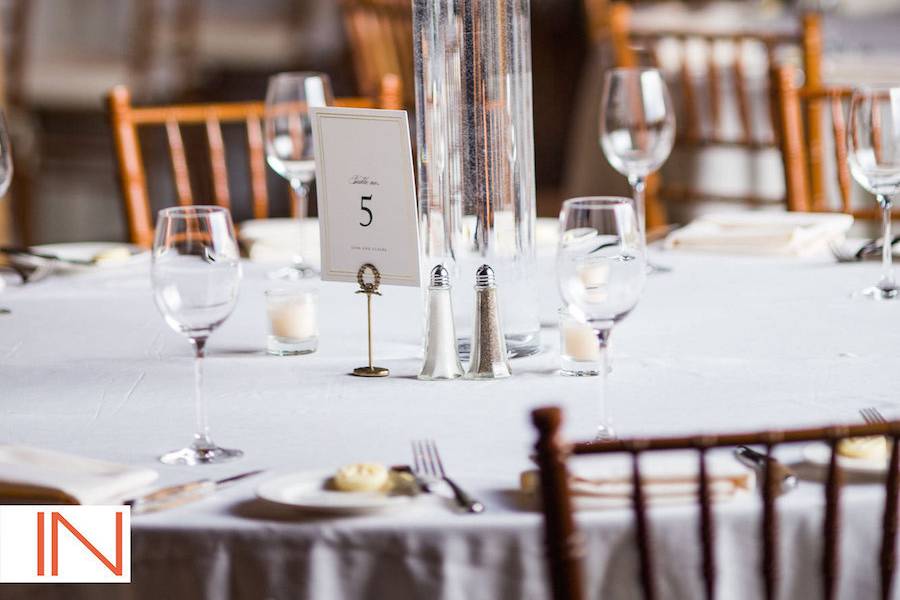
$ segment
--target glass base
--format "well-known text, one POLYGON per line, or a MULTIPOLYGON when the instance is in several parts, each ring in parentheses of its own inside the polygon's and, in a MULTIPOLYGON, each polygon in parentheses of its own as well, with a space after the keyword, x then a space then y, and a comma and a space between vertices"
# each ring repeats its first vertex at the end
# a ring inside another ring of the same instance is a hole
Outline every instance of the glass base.
POLYGON ((893 287, 882 287, 877 285, 866 288, 859 293, 860 296, 873 300, 891 300, 900 299, 900 289, 893 287))
POLYGON ((600 359, 593 361, 576 360, 564 354, 561 357, 561 365, 560 374, 567 376, 582 377, 599 376, 602 372, 602 360, 600 359))
POLYGON ((607 423, 607 424, 600 424, 594 438, 595 441, 609 441, 616 440, 617 436, 614 430, 611 425, 607 423))
POLYGON ((267 354, 277 356, 293 356, 314 353, 317 349, 318 338, 314 337, 305 339, 298 339, 269 335, 267 345, 267 354))
POLYGON ((302 262, 298 262, 288 266, 277 269, 268 273, 268 278, 285 281, 300 281, 317 277, 319 273, 314 267, 302 262))
MULTIPOLYGON (((507 354, 508 358, 521 358, 537 354, 541 351, 540 340, 540 330, 522 334, 509 334, 505 335, 505 339, 507 347, 507 354)), ((467 360, 470 358, 470 350, 471 342, 470 338, 457 338, 457 344, 458 350, 461 360, 467 360)))
POLYGON ((217 446, 209 448, 199 448, 192 446, 167 453, 159 457, 159 461, 165 464, 172 465, 186 465, 211 464, 221 463, 237 459, 243 456, 242 450, 221 448, 217 446))

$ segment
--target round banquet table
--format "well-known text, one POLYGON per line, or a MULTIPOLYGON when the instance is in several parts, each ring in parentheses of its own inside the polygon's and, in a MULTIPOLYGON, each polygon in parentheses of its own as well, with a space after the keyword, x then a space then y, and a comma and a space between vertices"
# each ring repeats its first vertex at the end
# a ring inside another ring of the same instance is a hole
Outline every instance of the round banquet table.
MULTIPOLYGON (((2 586, 0 597, 9 598, 425 598, 446 599, 547 598, 540 515, 522 504, 514 492, 534 440, 528 412, 539 405, 564 405, 569 436, 589 436, 595 423, 596 379, 560 377, 555 314, 559 304, 550 259, 543 257, 538 274, 545 350, 539 355, 513 361, 513 378, 494 381, 421 382, 416 379, 421 353, 422 304, 418 289, 389 287, 375 301, 376 357, 393 375, 380 381, 350 377, 349 371, 365 362, 365 303, 350 284, 321 284, 321 348, 313 355, 285 358, 265 356, 264 267, 246 263, 238 308, 210 341, 205 377, 214 439, 247 453, 240 462, 209 467, 168 467, 155 462, 157 454, 186 444, 192 435, 191 362, 188 342, 165 325, 153 303, 146 265, 50 278, 24 287, 7 287, 0 299, 13 313, 0 318, 0 440, 156 468, 164 485, 264 468, 268 471, 196 504, 132 519, 133 584, 116 586, 2 586), (486 514, 461 515, 436 502, 400 513, 343 518, 312 517, 273 508, 253 496, 258 483, 281 472, 332 468, 359 461, 410 463, 410 439, 435 438, 449 473, 488 505, 486 514)), ((641 304, 615 331, 609 393, 613 418, 621 436, 730 431, 856 421, 860 407, 874 406, 895 417, 900 346, 900 304, 852 300, 848 293, 877 279, 877 264, 835 264, 829 259, 727 257, 666 253, 656 257, 675 271, 649 277, 641 304)), ((813 477, 779 501, 783 597, 797 598, 817 594, 823 506, 822 487, 813 477)), ((627 510, 584 512, 577 517, 586 534, 589 597, 639 598, 631 516, 627 510)), ((875 481, 853 479, 843 495, 841 598, 876 597, 878 531, 882 499, 875 481)), ((720 598, 760 598, 757 498, 750 495, 716 506, 720 598)), ((698 516, 693 505, 654 509, 651 521, 662 598, 700 598, 700 556, 694 544, 698 516)))

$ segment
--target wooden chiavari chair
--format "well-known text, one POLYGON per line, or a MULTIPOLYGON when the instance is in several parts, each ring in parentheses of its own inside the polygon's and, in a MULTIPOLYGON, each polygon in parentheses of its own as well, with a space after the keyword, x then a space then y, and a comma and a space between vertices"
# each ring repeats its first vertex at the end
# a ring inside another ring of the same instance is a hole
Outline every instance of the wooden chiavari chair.
POLYGON ((852 194, 853 182, 848 165, 846 141, 849 105, 854 89, 844 86, 800 86, 797 82, 800 74, 792 66, 782 66, 773 70, 773 86, 776 91, 776 109, 779 121, 781 152, 785 175, 788 209, 793 211, 844 212, 863 219, 881 219, 881 211, 876 208, 859 208, 854 206, 852 194), (827 160, 830 148, 833 161, 827 160))
MULTIPOLYGON (((213 201, 217 205, 230 208, 231 204, 225 146, 222 128, 223 124, 243 124, 246 134, 252 213, 254 218, 268 217, 269 205, 266 184, 266 165, 263 130, 265 104, 261 101, 245 102, 133 107, 128 87, 118 85, 110 92, 108 100, 120 181, 131 242, 143 246, 151 246, 153 237, 153 222, 146 175, 138 130, 153 126, 164 127, 168 145, 170 166, 179 205, 191 205, 194 201, 189 168, 181 129, 182 125, 199 125, 205 128, 213 201)), ((343 98, 336 101, 337 106, 368 108, 399 108, 399 84, 396 78, 387 76, 383 82, 380 99, 376 100, 365 98, 343 98)))
MULTIPOLYGON (((664 41, 679 47, 682 55, 675 80, 669 79, 670 88, 676 103, 678 128, 675 149, 694 151, 712 147, 728 147, 756 151, 778 147, 778 129, 771 89, 756 98, 750 93, 743 54, 745 44, 759 45, 765 52, 766 71, 779 63, 779 52, 786 47, 800 48, 806 87, 821 86, 821 69, 822 37, 820 16, 815 13, 805 13, 798 33, 770 33, 758 31, 713 32, 702 30, 639 29, 631 25, 632 8, 626 3, 614 2, 609 5, 607 18, 615 65, 621 67, 660 66, 661 58, 659 52, 664 41), (689 44, 701 44, 705 49, 705 73, 696 73, 685 57, 689 44), (728 108, 738 116, 738 135, 732 135, 723 129, 724 115, 728 108), (733 59, 723 64, 718 63, 714 51, 721 45, 732 47, 733 59), (764 97, 769 110, 755 111, 752 105, 764 97), (729 82, 733 101, 724 93, 729 82)), ((674 201, 713 200, 746 202, 752 204, 765 203, 767 199, 752 195, 726 196, 687 185, 658 181, 653 185, 648 184, 648 205, 661 200, 674 201)), ((811 123, 818 123, 822 115, 813 106, 807 116, 811 123)), ((808 131, 812 140, 821 139, 821 130, 812 126, 808 131)), ((761 82, 765 87, 769 83, 764 76, 761 82)))
MULTIPOLYGON (((832 600, 836 597, 840 562, 840 498, 842 474, 837 461, 837 447, 840 440, 850 437, 883 435, 892 440, 889 465, 885 481, 885 507, 882 519, 882 535, 879 552, 881 599, 891 598, 895 570, 900 472, 900 422, 736 434, 566 443, 561 438, 562 413, 558 407, 533 410, 532 420, 538 431, 536 447, 545 530, 545 547, 553 600, 581 600, 587 597, 583 589, 583 539, 574 522, 567 461, 572 456, 624 453, 631 456, 632 511, 634 519, 641 588, 645 599, 650 600, 658 596, 646 493, 643 486, 639 459, 642 453, 653 451, 693 450, 697 453, 698 476, 697 497, 699 520, 697 535, 701 550, 704 598, 712 600, 716 593, 715 529, 709 482, 707 478, 707 451, 717 448, 757 444, 765 446, 769 456, 780 443, 824 441, 832 448, 824 488, 823 551, 820 567, 823 584, 823 599, 832 600)), ((779 576, 777 510, 778 480, 770 462, 763 472, 760 487, 762 499, 762 513, 759 533, 762 551, 760 570, 765 598, 775 599, 779 576)))
POLYGON ((388 74, 395 74, 400 77, 403 105, 410 108, 415 102, 412 18, 411 2, 407 0, 342 0, 342 9, 345 28, 351 48, 360 91, 363 95, 370 96, 377 94, 381 79, 388 74))

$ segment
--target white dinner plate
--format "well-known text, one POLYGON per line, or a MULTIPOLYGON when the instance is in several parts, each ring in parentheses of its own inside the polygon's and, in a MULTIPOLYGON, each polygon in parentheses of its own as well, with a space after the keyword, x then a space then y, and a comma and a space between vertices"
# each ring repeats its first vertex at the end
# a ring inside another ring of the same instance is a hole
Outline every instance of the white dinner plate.
MULTIPOLYGON (((887 469, 888 465, 888 460, 875 460, 849 457, 838 455, 838 465, 845 470, 859 473, 874 474, 884 473, 887 469)), ((831 449, 828 444, 821 442, 817 442, 806 445, 803 450, 803 456, 809 462, 821 466, 828 466, 830 462, 831 449)))
POLYGON ((365 514, 395 510, 408 507, 422 496, 396 495, 374 492, 340 492, 329 489, 328 485, 333 472, 318 471, 285 474, 257 485, 256 493, 259 498, 276 504, 309 512, 337 514, 365 514))
MULTIPOLYGON (((135 245, 116 242, 74 242, 72 243, 59 243, 31 246, 30 249, 35 252, 58 257, 61 261, 52 263, 57 271, 78 271, 94 269, 118 268, 146 262, 149 258, 150 253, 144 248, 135 245), (83 265, 66 262, 67 260, 90 261, 100 252, 117 247, 126 247, 131 254, 130 258, 121 261, 105 262, 93 265, 83 265)), ((27 261, 40 259, 31 259, 26 256, 19 256, 17 260, 27 261)))

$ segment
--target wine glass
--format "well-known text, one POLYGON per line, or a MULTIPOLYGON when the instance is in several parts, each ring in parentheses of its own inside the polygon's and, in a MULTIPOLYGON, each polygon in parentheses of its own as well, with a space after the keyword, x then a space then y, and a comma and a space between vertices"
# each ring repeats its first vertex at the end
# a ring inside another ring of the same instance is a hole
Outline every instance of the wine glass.
POLYGON ((892 196, 900 191, 900 84, 862 87, 854 91, 850 107, 850 123, 847 136, 848 160, 852 174, 858 183, 875 196, 882 211, 882 274, 879 283, 863 290, 861 295, 878 300, 890 300, 898 297, 898 289, 892 270, 891 218, 892 196))
MULTIPOLYGON (((307 217, 309 188, 315 177, 315 165, 310 118, 308 108, 332 105, 334 101, 330 80, 326 74, 314 72, 290 72, 276 74, 269 79, 265 112, 265 135, 267 162, 273 170, 290 183, 295 203, 293 212, 300 218, 307 217)), ((275 276, 280 278, 295 279, 313 276, 316 272, 298 256, 290 269, 277 271, 275 276)))
POLYGON ((600 352, 599 369, 600 415, 597 439, 607 439, 616 437, 606 413, 606 380, 608 368, 608 344, 613 327, 633 310, 641 296, 647 272, 644 236, 641 232, 638 217, 631 199, 618 197, 587 197, 570 199, 564 202, 560 215, 560 234, 557 257, 557 282, 563 300, 571 315, 590 325, 595 333, 600 352))
POLYGON ((207 408, 203 392, 203 374, 202 367, 206 344, 210 334, 228 318, 236 303, 241 275, 238 247, 230 214, 227 209, 213 206, 188 206, 163 209, 159 212, 152 256, 151 276, 156 305, 168 325, 189 339, 194 349, 194 396, 196 411, 196 430, 193 443, 188 447, 167 453, 159 458, 165 464, 207 464, 223 462, 242 456, 242 451, 218 447, 211 439, 207 419, 207 408))
MULTIPOLYGON (((13 172, 13 163, 7 125, 4 113, 0 110, 0 197, 3 197, 9 189, 12 180, 13 172)), ((10 314, 11 310, 7 308, 0 307, 0 315, 10 314)), ((0 277, 0 291, 4 286, 4 281, 0 277)))
MULTIPOLYGON (((615 170, 626 176, 632 188, 637 210, 641 235, 646 237, 645 202, 646 178, 661 167, 671 152, 674 143, 675 129, 675 117, 669 92, 664 79, 656 68, 615 68, 606 73, 601 104, 600 129, 600 144, 608 161, 615 170)), ((652 271, 666 271, 670 269, 650 264, 652 271)))

